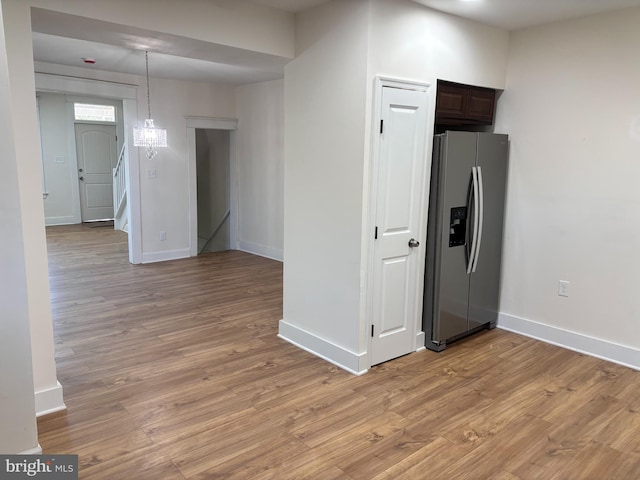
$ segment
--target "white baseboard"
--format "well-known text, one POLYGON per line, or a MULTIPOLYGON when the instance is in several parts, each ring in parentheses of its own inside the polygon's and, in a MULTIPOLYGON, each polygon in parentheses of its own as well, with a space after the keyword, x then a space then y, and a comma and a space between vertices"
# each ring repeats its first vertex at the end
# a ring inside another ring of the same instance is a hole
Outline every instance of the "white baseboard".
POLYGON ((640 350, 582 334, 547 325, 511 315, 499 313, 498 327, 505 330, 520 334, 581 353, 625 366, 633 369, 640 370, 640 350))
POLYGON ((143 253, 142 258, 142 263, 152 263, 172 260, 186 258, 190 258, 190 249, 179 249, 181 250, 176 250, 155 252, 143 253))
POLYGON ((19 455, 41 455, 42 453, 42 449, 39 443, 38 442, 37 447, 35 447, 19 453, 19 455))
POLYGON ((239 241, 238 250, 253 254, 275 260, 282 262, 283 260, 283 250, 275 248, 244 241, 239 241))
POLYGON ((361 375, 367 372, 369 366, 366 366, 367 358, 366 353, 362 354, 357 354, 290 323, 284 320, 280 320, 278 337, 337 366, 355 375, 361 375))
POLYGON ((38 417, 67 409, 63 399, 63 388, 59 381, 55 387, 35 392, 35 398, 36 416, 38 417))

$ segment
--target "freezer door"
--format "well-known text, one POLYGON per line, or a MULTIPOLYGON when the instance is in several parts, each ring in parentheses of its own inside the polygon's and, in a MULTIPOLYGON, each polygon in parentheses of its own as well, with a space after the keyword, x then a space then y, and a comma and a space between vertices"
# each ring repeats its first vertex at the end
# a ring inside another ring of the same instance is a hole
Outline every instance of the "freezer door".
POLYGON ((445 172, 440 168, 442 164, 442 151, 444 147, 444 135, 436 135, 434 137, 429 196, 427 231, 425 275, 423 305, 423 330, 425 334, 425 340, 427 348, 433 348, 433 333, 439 321, 439 276, 441 260, 442 216, 441 179, 445 172))
POLYGON ((469 299, 469 327, 473 328, 491 322, 496 322, 498 316, 503 226, 505 196, 508 160, 508 135, 478 133, 477 165, 480 169, 483 183, 483 216, 482 236, 477 258, 476 270, 471 276, 469 299))
POLYGON ((432 341, 440 342, 468 331, 468 295, 470 278, 466 271, 468 246, 472 232, 470 225, 472 214, 469 199, 472 168, 475 162, 476 134, 468 132, 447 132, 444 138, 440 161, 442 162, 441 183, 440 240, 440 269, 438 295, 438 305, 439 309, 432 334, 432 341), (458 221, 465 223, 466 240, 462 244, 457 234, 462 227, 458 221))

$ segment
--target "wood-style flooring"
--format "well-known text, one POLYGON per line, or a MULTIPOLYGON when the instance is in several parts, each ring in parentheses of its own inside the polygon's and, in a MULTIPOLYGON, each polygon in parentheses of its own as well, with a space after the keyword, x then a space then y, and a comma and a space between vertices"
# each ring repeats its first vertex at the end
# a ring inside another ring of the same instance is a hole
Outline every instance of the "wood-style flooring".
POLYGON ((81 479, 121 480, 220 479, 264 480, 401 479, 603 480, 640 478, 640 372, 499 330, 488 331, 453 345, 440 354, 424 350, 378 366, 358 378, 283 341, 275 336, 282 313, 282 264, 240 252, 226 252, 157 264, 132 266, 127 262, 126 235, 107 228, 68 227, 47 228, 58 376, 64 388, 67 411, 38 419, 39 439, 45 453, 78 453, 81 479))

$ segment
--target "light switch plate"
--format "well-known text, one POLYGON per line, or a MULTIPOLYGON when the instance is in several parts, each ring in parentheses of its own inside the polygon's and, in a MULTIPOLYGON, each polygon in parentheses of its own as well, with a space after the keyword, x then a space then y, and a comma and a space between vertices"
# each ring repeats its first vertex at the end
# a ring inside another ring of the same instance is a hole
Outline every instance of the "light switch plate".
POLYGON ((559 296, 568 297, 569 295, 569 291, 570 281, 560 280, 558 286, 558 294, 559 296))

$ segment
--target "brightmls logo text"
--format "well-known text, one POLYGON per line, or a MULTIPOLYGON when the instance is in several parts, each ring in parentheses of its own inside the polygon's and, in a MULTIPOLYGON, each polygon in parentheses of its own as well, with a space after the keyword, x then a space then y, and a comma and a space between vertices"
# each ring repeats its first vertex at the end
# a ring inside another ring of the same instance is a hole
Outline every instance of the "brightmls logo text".
POLYGON ((0 480, 36 479, 59 480, 78 480, 78 455, 0 455, 0 480))
POLYGON ((39 458, 33 462, 29 462, 25 459, 20 463, 11 462, 9 459, 5 459, 6 463, 6 473, 26 473, 28 477, 32 477, 39 473, 53 473, 52 461, 43 462, 39 458))

